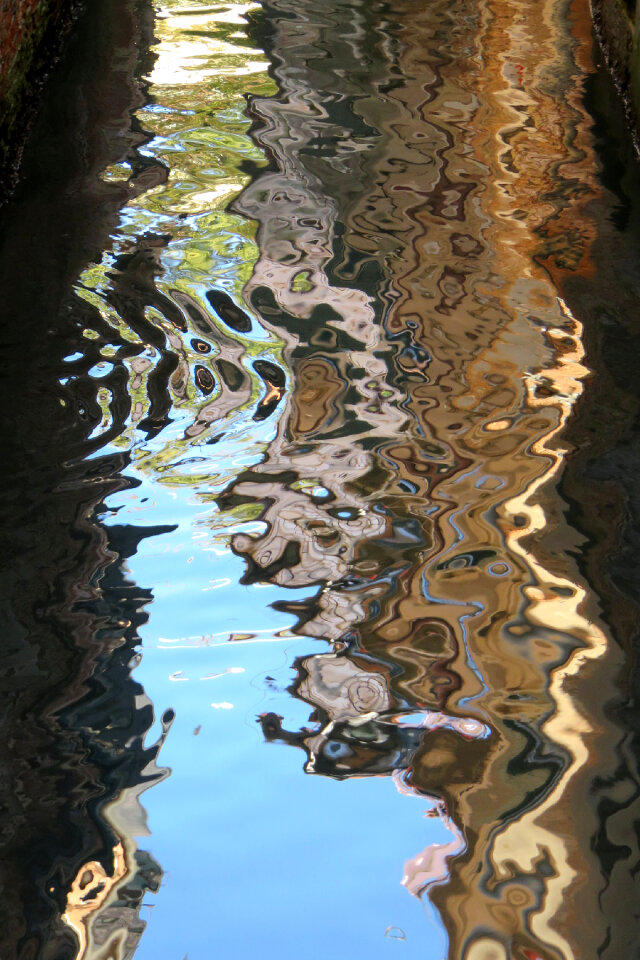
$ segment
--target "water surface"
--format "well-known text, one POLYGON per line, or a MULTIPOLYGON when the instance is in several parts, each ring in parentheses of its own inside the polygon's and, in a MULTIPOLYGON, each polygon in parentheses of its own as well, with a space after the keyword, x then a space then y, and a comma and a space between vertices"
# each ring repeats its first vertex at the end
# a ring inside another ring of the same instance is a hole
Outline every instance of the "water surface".
POLYGON ((285 0, 256 3, 113 0, 80 19, 66 59, 57 69, 26 153, 22 184, 3 216, 0 263, 4 308, 7 544, 4 772, 5 926, 9 956, 58 960, 301 956, 555 960, 633 957, 637 942, 637 727, 634 717, 638 513, 635 349, 639 290, 637 173, 614 96, 593 49, 587 4, 581 0, 433 3, 285 0))

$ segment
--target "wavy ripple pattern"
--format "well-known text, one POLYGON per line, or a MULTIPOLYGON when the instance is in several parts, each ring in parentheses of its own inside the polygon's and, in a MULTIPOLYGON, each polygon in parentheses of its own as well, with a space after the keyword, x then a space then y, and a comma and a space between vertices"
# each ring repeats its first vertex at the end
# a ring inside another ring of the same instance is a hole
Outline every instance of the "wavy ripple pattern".
MULTIPOLYGON (((16 729, 37 717, 39 750, 58 756, 69 781, 49 786, 74 838, 72 851, 56 831, 53 851, 34 832, 35 868, 12 882, 21 892, 38 887, 43 906, 11 927, 21 960, 146 957, 144 897, 161 890, 163 867, 136 842, 148 832, 139 795, 171 772, 155 763, 180 710, 166 709, 155 725, 152 703, 131 675, 148 615, 174 590, 173 614, 185 637, 160 636, 141 658, 154 665, 155 649, 186 658, 168 676, 175 689, 192 680, 201 654, 286 640, 289 678, 283 689, 263 670, 243 690, 261 689, 258 740, 244 774, 266 791, 264 751, 295 746, 305 773, 347 785, 385 777, 388 790, 420 798, 442 841, 397 853, 397 884, 438 910, 451 960, 614 960, 631 955, 636 929, 629 915, 637 870, 637 751, 621 707, 638 612, 626 579, 601 573, 619 530, 630 523, 633 483, 615 461, 636 401, 596 332, 611 299, 633 316, 640 286, 616 208, 629 202, 602 185, 602 142, 585 105, 596 87, 585 0, 454 1, 266 0, 259 4, 168 1, 140 26, 125 0, 131 45, 147 51, 112 80, 127 76, 128 102, 95 124, 113 145, 74 184, 92 182, 93 211, 109 197, 99 240, 87 232, 59 287, 60 356, 49 360, 41 343, 34 367, 45 384, 55 431, 15 461, 44 466, 33 510, 26 506, 21 565, 8 590, 19 599, 30 561, 36 587, 9 610, 37 654, 28 670, 18 641, 11 655, 25 677, 45 655, 47 623, 67 659, 54 684, 31 680, 46 700, 37 710, 21 688, 7 713, 16 729), (125 567, 153 536, 168 556, 152 588, 137 587, 125 567), (34 516, 45 505, 63 516, 68 538, 58 547, 54 531, 39 545, 34 516), (208 630, 193 634, 194 581, 207 596, 208 630), (237 596, 251 598, 242 613, 278 627, 237 628, 237 596), (42 584, 56 549, 63 570, 49 596, 42 584), (219 578, 204 577, 206 551, 222 564, 219 578), (67 789, 82 798, 81 815, 58 797, 67 789), (596 484, 618 484, 614 507, 596 484), (593 423, 612 440, 593 439, 593 423)), ((211 665, 197 680, 241 680, 245 667, 211 665)), ((33 795, 26 749, 11 770, 33 795)), ((221 718, 235 708, 222 694, 209 704, 221 718)), ((19 859, 17 806, 9 851, 19 859)), ((406 940, 402 928, 389 924, 384 940, 406 940)), ((233 729, 240 744, 248 716, 233 729)))

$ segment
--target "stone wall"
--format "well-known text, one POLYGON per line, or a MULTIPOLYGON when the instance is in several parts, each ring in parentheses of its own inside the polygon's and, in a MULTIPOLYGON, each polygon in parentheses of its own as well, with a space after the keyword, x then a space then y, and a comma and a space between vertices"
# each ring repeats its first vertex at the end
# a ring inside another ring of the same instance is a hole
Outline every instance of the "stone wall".
POLYGON ((637 149, 640 149, 640 2, 636 0, 591 0, 591 5, 596 34, 608 66, 622 97, 637 149))
POLYGON ((0 202, 7 193, 14 178, 14 171, 20 151, 21 143, 28 125, 27 120, 35 104, 42 80, 60 48, 60 43, 73 12, 75 0, 0 0, 0 202))

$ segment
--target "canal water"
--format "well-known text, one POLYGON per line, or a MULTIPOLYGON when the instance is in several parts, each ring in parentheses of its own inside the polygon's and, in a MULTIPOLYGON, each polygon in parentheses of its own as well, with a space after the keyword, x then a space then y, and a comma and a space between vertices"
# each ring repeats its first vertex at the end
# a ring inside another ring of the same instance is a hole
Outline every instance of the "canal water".
POLYGON ((206 960, 216 957, 461 960, 630 960, 639 955, 638 592, 640 585, 640 380, 640 178, 620 107, 594 44, 587 0, 260 0, 106 0, 83 13, 47 86, 23 158, 21 183, 0 217, 4 544, 1 770, 2 960, 206 960))

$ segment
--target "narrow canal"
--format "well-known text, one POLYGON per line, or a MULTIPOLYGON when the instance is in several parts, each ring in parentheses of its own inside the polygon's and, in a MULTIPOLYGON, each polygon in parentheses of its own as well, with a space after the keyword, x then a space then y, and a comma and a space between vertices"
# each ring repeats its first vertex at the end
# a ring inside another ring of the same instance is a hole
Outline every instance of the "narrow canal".
POLYGON ((592 38, 587 0, 213 0, 102 0, 79 18, 64 59, 50 77, 23 159, 21 184, 0 217, 4 544, 1 724, 2 960, 208 960, 213 959, 634 960, 640 938, 638 647, 640 568, 640 178, 617 101, 592 38))

